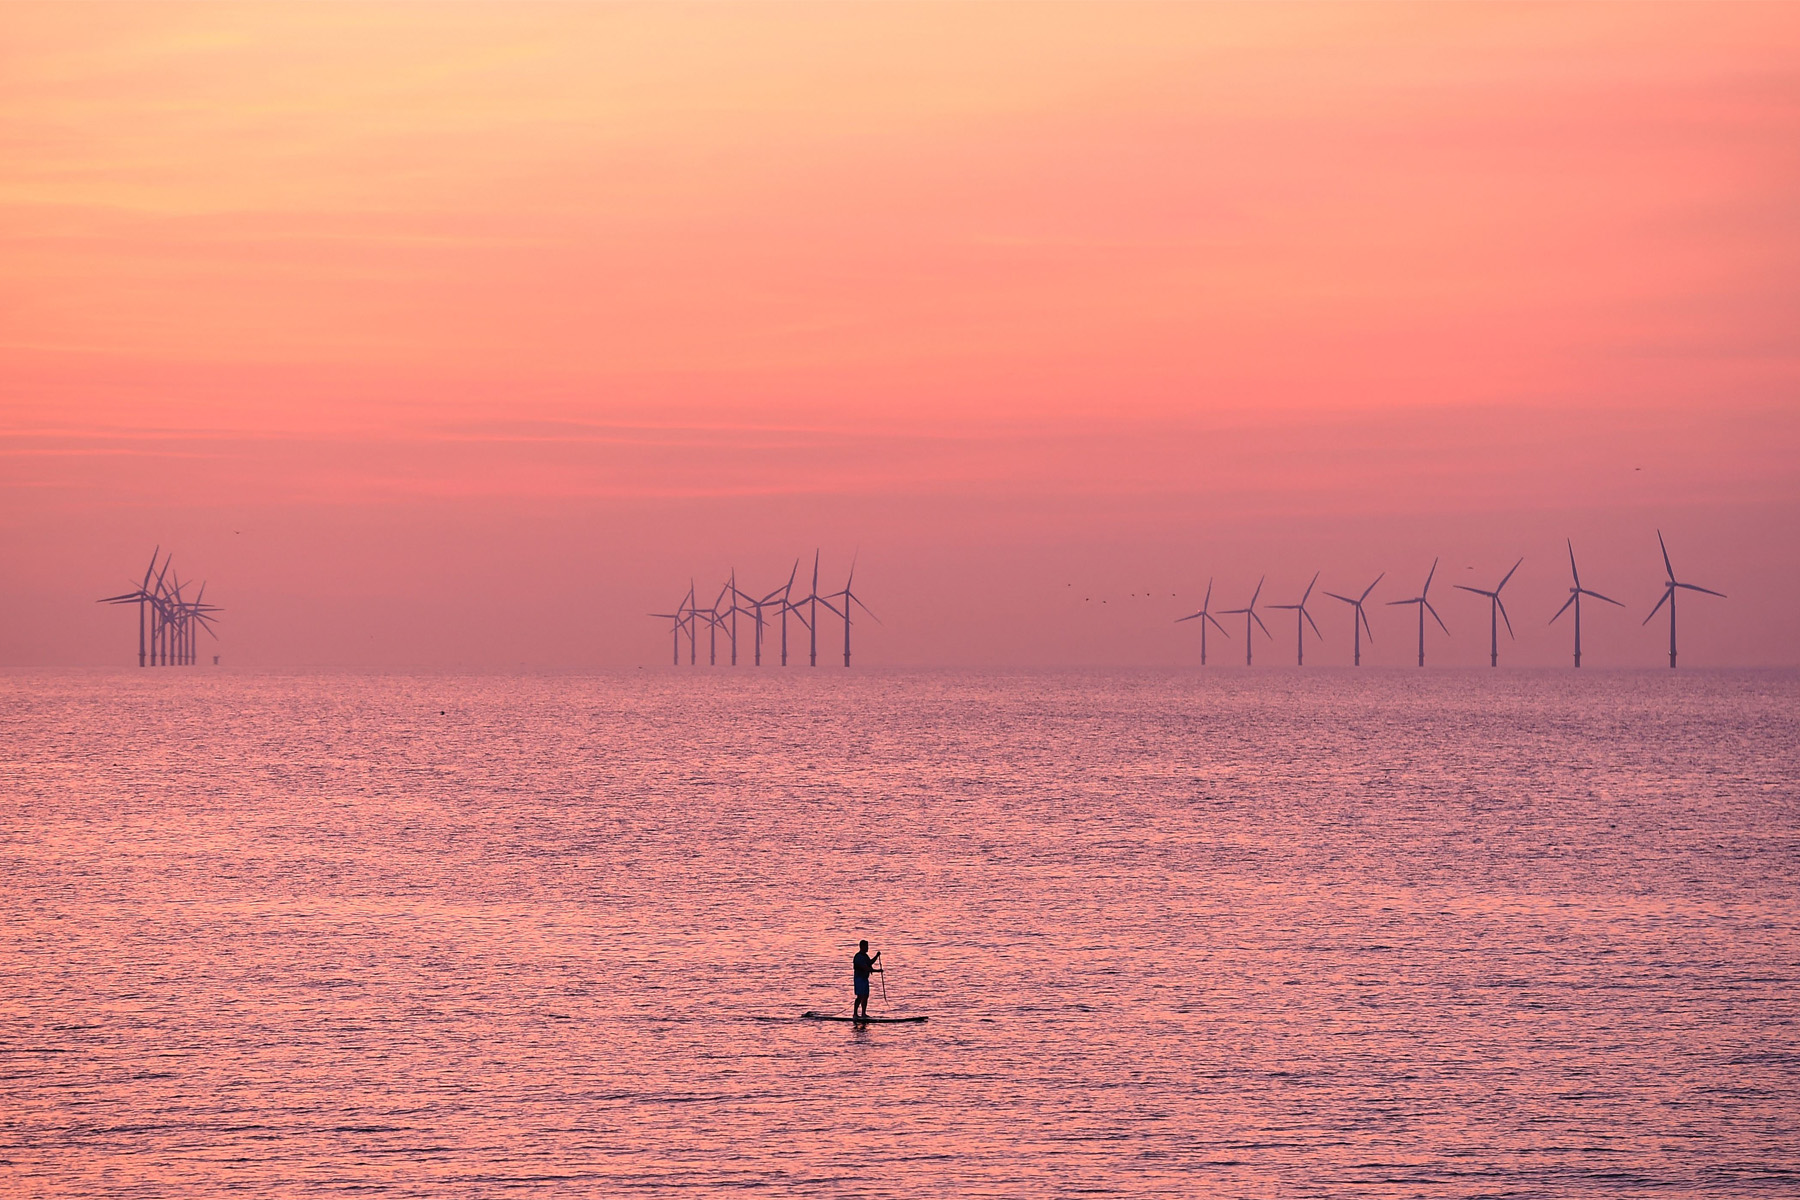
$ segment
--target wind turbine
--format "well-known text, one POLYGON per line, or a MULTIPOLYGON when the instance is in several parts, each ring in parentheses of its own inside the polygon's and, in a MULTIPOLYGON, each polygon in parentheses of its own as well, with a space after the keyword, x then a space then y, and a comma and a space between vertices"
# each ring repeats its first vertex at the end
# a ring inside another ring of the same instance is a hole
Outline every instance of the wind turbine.
POLYGON ((197 631, 202 628, 217 641, 217 635, 212 626, 211 613, 223 611, 219 606, 204 604, 204 595, 207 582, 203 581, 194 601, 189 610, 196 629, 189 648, 189 664, 197 663, 197 631))
MULTIPOLYGON (((788 664, 788 616, 791 610, 798 613, 798 607, 791 602, 791 592, 797 573, 799 559, 797 558, 786 585, 777 591, 770 593, 769 599, 780 595, 781 633, 781 665, 785 668, 788 664)), ((806 618, 799 617, 803 624, 806 618)))
POLYGON ((1419 597, 1388 602, 1388 606, 1411 605, 1418 605, 1418 666, 1422 668, 1425 664, 1424 639, 1424 615, 1428 610, 1443 630, 1448 636, 1448 629, 1428 600, 1429 586, 1434 576, 1438 559, 1435 558, 1419 597))
POLYGON ((1366 629, 1373 642, 1372 628, 1369 624, 1363 605, 1369 595, 1384 576, 1384 571, 1364 591, 1358 599, 1327 591, 1327 595, 1351 605, 1353 610, 1353 665, 1360 666, 1360 641, 1363 633, 1366 629))
POLYGON ((1266 636, 1272 636, 1255 611, 1255 606, 1266 576, 1260 579, 1251 600, 1246 607, 1233 610, 1222 610, 1221 615, 1242 614, 1246 616, 1246 666, 1252 665, 1252 621, 1263 630, 1266 636))
POLYGON ((684 615, 679 604, 674 613, 654 613, 646 614, 653 618, 671 620, 673 665, 679 666, 680 637, 684 620, 684 615))
POLYGON ((726 595, 730 585, 723 585, 720 592, 707 612, 707 617, 709 624, 709 666, 716 666, 716 642, 719 631, 726 627, 723 617, 719 610, 719 605, 726 595))
POLYGON ((1319 573, 1315 571, 1315 575, 1309 584, 1299 603, 1292 605, 1270 605, 1275 609, 1296 611, 1297 635, 1297 666, 1304 666, 1303 652, 1304 648, 1303 638, 1305 626, 1311 624, 1317 637, 1323 638, 1305 605, 1316 583, 1319 573))
POLYGON ((739 598, 742 594, 735 586, 735 568, 732 568, 726 588, 731 597, 731 608, 726 612, 730 619, 728 630, 730 645, 730 665, 735 668, 738 658, 737 635, 737 616, 742 610, 739 604, 739 598))
POLYGON ((1623 608, 1622 603, 1581 586, 1570 539, 1568 544, 1573 586, 1569 589, 1570 597, 1551 619, 1549 623, 1553 624, 1572 604, 1574 608, 1574 666, 1578 669, 1581 665, 1581 613, 1580 600, 1583 594, 1623 608))
MULTIPOLYGON (((764 628, 766 623, 763 610, 769 602, 769 598, 759 598, 737 591, 733 583, 734 605, 740 596, 745 603, 743 610, 751 616, 754 622, 753 637, 753 666, 760 667, 764 628)), ((776 593, 771 593, 771 597, 779 592, 779 588, 776 593)))
MULTIPOLYGON (((820 551, 816 548, 810 595, 801 602, 809 605, 810 615, 805 621, 809 630, 809 666, 817 667, 817 639, 818 623, 817 608, 821 600, 817 591, 820 560, 820 551)), ((827 601, 827 608, 831 607, 827 601)))
POLYGON ((1210 577, 1201 610, 1179 619, 1174 623, 1181 623, 1189 620, 1201 619, 1200 665, 1205 666, 1207 661, 1207 627, 1209 623, 1220 630, 1222 635, 1229 637, 1224 627, 1209 610, 1210 597, 1213 581, 1210 577))
POLYGON ((691 576, 689 589, 686 600, 688 635, 691 667, 696 665, 697 655, 697 627, 700 614, 696 604, 696 583, 691 576))
POLYGON ((851 661, 850 627, 852 622, 852 607, 859 607, 880 625, 880 620, 852 590, 854 572, 856 561, 854 557, 844 588, 825 597, 820 597, 821 601, 826 603, 828 608, 842 617, 844 624, 844 667, 849 668, 851 661), (841 611, 829 603, 830 598, 841 599, 843 604, 841 611))
POLYGON ((1667 576, 1663 595, 1642 623, 1646 624, 1666 602, 1669 606, 1670 620, 1669 667, 1675 669, 1677 661, 1676 636, 1676 590, 1681 589, 1691 590, 1723 598, 1727 597, 1722 593, 1676 580, 1662 536, 1658 529, 1659 546, 1662 550, 1667 576))
POLYGON ((151 665, 168 666, 168 632, 170 624, 168 598, 164 583, 172 564, 172 555, 165 558, 163 566, 158 572, 154 586, 150 593, 151 613, 151 630, 150 657, 151 665))
POLYGON ((159 544, 154 550, 142 581, 134 591, 101 599, 95 602, 109 604, 125 604, 134 603, 138 606, 139 624, 139 646, 138 655, 140 669, 146 665, 147 618, 145 606, 153 600, 149 590, 150 578, 156 567, 156 563, 160 550, 159 544))
POLYGON ((1522 556, 1502 579, 1495 589, 1491 591, 1458 584, 1454 587, 1490 598, 1490 668, 1497 667, 1497 631, 1500 618, 1504 619, 1509 632, 1509 638, 1515 637, 1503 604, 1500 594, 1506 584, 1522 563, 1522 556))

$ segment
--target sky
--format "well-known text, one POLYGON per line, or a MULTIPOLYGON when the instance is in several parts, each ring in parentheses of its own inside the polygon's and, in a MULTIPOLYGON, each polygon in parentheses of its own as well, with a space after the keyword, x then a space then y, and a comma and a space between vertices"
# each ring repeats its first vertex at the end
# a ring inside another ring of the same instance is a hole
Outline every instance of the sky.
MULTIPOLYGON (((268 5, 0 6, 0 667, 122 667, 136 660, 134 614, 92 602, 133 585, 157 545, 226 612, 206 654, 237 670, 582 670, 668 663, 667 612, 694 580, 706 604, 732 569, 747 592, 767 593, 820 551, 826 591, 856 562, 857 589, 880 619, 855 626, 856 662, 872 666, 1197 665, 1194 610, 1212 579, 1215 607, 1294 602, 1306 585, 1358 594, 1376 575, 1373 663, 1413 661, 1412 596, 1438 559, 1432 597, 1452 633, 1427 640, 1434 665, 1487 661, 1487 602, 1453 585, 1492 587, 1516 559, 1502 663, 1565 664, 1569 539, 1588 585, 1625 603, 1584 612, 1587 662, 1620 667, 1665 662, 1659 528, 1680 576, 1728 594, 1682 602, 1684 664, 1795 665, 1800 656, 1800 5, 622 5, 268 5)), ((1348 609, 1316 592, 1308 664, 1349 663, 1348 609)), ((1258 664, 1294 661, 1292 613, 1270 613, 1258 664)), ((1241 629, 1211 659, 1242 660, 1241 629)))

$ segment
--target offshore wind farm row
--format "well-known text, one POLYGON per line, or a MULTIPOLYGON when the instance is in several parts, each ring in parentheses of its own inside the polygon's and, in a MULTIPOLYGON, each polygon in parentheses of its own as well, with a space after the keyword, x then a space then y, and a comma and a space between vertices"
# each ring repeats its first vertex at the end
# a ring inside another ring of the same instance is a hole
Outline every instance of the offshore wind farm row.
MULTIPOLYGON (((840 589, 820 591, 821 554, 816 550, 806 594, 797 594, 799 557, 782 584, 765 592, 744 590, 734 567, 705 607, 693 579, 672 610, 647 615, 669 622, 672 664, 680 667, 685 642, 688 666, 697 666, 703 627, 709 665, 740 665, 743 657, 739 637, 747 637, 750 665, 763 666, 768 640, 779 630, 777 661, 785 668, 792 661, 792 623, 805 631, 808 666, 818 666, 820 633, 827 621, 841 629, 841 665, 852 664, 852 630, 859 613, 881 622, 854 589, 855 559, 840 589)), ((187 599, 187 588, 158 546, 138 584, 128 592, 102 598, 98 603, 138 607, 138 666, 191 665, 197 661, 200 633, 217 638, 214 615, 223 609, 205 602, 205 582, 187 599)), ((1347 606, 1352 635, 1352 666, 1361 667, 1365 640, 1374 643, 1374 627, 1367 610, 1377 587, 1387 578, 1383 571, 1359 591, 1318 589, 1321 572, 1316 572, 1294 603, 1262 603, 1261 596, 1267 576, 1259 578, 1243 606, 1212 609, 1214 581, 1209 578, 1201 606, 1174 623, 1198 622, 1200 666, 1209 665, 1209 633, 1233 638, 1222 618, 1243 618, 1244 664, 1254 666, 1255 633, 1275 639, 1261 613, 1293 613, 1295 665, 1305 666, 1308 632, 1320 643, 1325 639, 1312 607, 1315 591, 1347 606)), ((1553 625, 1570 615, 1573 666, 1582 667, 1583 599, 1623 608, 1622 602, 1583 584, 1571 540, 1566 543, 1570 573, 1567 597, 1548 620, 1553 625)), ((1723 593, 1677 578, 1660 530, 1657 535, 1665 576, 1660 596, 1643 619, 1645 625, 1666 608, 1669 627, 1668 667, 1678 665, 1677 600, 1683 590, 1723 598, 1723 593)), ((1428 618, 1447 637, 1450 631, 1430 594, 1440 560, 1434 558, 1416 595, 1380 601, 1384 607, 1413 608, 1416 628, 1416 664, 1427 665, 1428 618)), ((1501 625, 1515 638, 1504 591, 1525 560, 1521 557, 1489 588, 1461 583, 1453 587, 1488 601, 1490 668, 1499 666, 1501 625)))
POLYGON ((860 609, 879 624, 879 619, 853 591, 855 564, 854 558, 842 588, 825 594, 819 591, 820 555, 816 550, 810 588, 805 597, 793 595, 800 561, 797 557, 784 584, 764 594, 747 593, 739 587, 735 567, 707 608, 697 606, 697 585, 692 582, 673 612, 648 614, 671 622, 673 665, 681 665, 682 638, 687 638, 689 666, 697 665, 698 629, 706 625, 709 665, 717 665, 720 637, 725 637, 731 667, 739 664, 739 616, 747 618, 752 638, 753 666, 762 666, 765 628, 778 620, 780 631, 779 665, 789 666, 789 617, 807 631, 809 665, 817 667, 821 607, 842 622, 842 666, 851 666, 851 633, 854 610, 860 609))
MULTIPOLYGON (((1201 666, 1208 664, 1208 626, 1229 639, 1231 635, 1219 617, 1243 616, 1245 666, 1254 665, 1254 633, 1259 629, 1267 639, 1274 639, 1257 608, 1266 576, 1259 579, 1246 605, 1238 608, 1212 610, 1213 581, 1209 579, 1201 608, 1176 620, 1176 624, 1199 621, 1201 666)), ((1657 535, 1666 577, 1660 597, 1641 623, 1648 624, 1666 605, 1669 624, 1668 666, 1675 669, 1678 659, 1676 612, 1678 592, 1685 590, 1723 598, 1723 593, 1678 579, 1660 530, 1657 535)), ((1572 610, 1574 668, 1582 667, 1582 599, 1586 597, 1623 608, 1623 603, 1583 585, 1571 539, 1567 544, 1570 578, 1567 599, 1548 620, 1552 625, 1572 610)), ((1427 614, 1447 637, 1450 630, 1429 597, 1439 560, 1435 558, 1417 595, 1383 602, 1389 607, 1414 607, 1417 620, 1417 666, 1426 666, 1427 614)), ((1511 639, 1515 635, 1501 594, 1524 560, 1521 556, 1491 589, 1459 584, 1454 588, 1488 599, 1490 623, 1490 668, 1499 666, 1499 631, 1503 621, 1511 639)), ((1361 666, 1363 639, 1375 640, 1365 605, 1385 576, 1384 571, 1355 596, 1327 590, 1324 595, 1348 605, 1352 626, 1353 666, 1361 666)), ((1307 629, 1320 641, 1324 637, 1308 606, 1321 573, 1315 572, 1296 604, 1266 604, 1264 609, 1293 611, 1296 628, 1296 665, 1304 666, 1307 629)))

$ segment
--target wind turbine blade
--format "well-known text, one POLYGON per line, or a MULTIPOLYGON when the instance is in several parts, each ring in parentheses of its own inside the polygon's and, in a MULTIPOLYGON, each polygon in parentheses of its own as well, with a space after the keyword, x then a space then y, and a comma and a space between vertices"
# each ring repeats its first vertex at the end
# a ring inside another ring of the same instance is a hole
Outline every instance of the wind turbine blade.
POLYGON ((1262 629, 1266 636, 1272 637, 1267 628, 1262 621, 1259 615, 1252 610, 1248 613, 1257 626, 1262 629))
POLYGON ((1317 636, 1322 640, 1322 635, 1311 615, 1304 608, 1300 608, 1300 612, 1317 636))
POLYGON ((1316 571, 1304 593, 1300 605, 1303 608, 1313 589, 1319 577, 1320 572, 1316 571))
POLYGON ((1665 586, 1665 590, 1662 596, 1642 623, 1646 624, 1653 618, 1664 603, 1669 601, 1674 593, 1674 584, 1671 582, 1665 586))
POLYGON ((1368 596, 1385 576, 1385 572, 1378 574, 1376 580, 1369 585, 1362 594, 1361 599, 1366 601, 1368 596))
POLYGON ((1428 594, 1430 584, 1435 574, 1435 569, 1440 559, 1435 558, 1422 591, 1423 596, 1428 594))
POLYGON ((863 602, 852 594, 847 597, 851 601, 879 624, 883 624, 878 616, 863 602))
POLYGON ((1559 617, 1575 603, 1576 598, 1576 594, 1572 592, 1561 607, 1560 607, 1547 624, 1554 624, 1559 617))
POLYGON ((1676 583, 1674 586, 1707 594, 1722 598, 1726 598, 1724 594, 1716 591, 1695 585, 1684 583, 1676 583))
POLYGON ((1358 603, 1357 601, 1345 596, 1333 592, 1327 591, 1324 594, 1331 598, 1335 598, 1347 603, 1354 605, 1358 603))
POLYGON ((1196 612, 1177 619, 1173 623, 1181 623, 1208 615, 1203 612, 1196 612))
POLYGON ((1250 602, 1247 609, 1253 609, 1260 594, 1260 590, 1267 576, 1261 577, 1250 602))
POLYGON ((1203 614, 1206 621, 1210 622, 1214 628, 1229 640, 1230 634, 1223 624, 1218 621, 1211 613, 1203 614))
POLYGON ((1372 630, 1372 626, 1360 605, 1356 608, 1356 615, 1361 619, 1366 634, 1371 642, 1374 640, 1372 630))
POLYGON ((1386 606, 1399 606, 1418 603, 1422 602, 1417 598, 1414 599, 1398 600, 1386 602, 1386 606))
POLYGON ((1207 588, 1203 602, 1201 611, 1204 612, 1209 608, 1211 592, 1213 588, 1213 579, 1209 577, 1207 588))
POLYGON ((1429 611, 1442 630, 1448 635, 1448 629, 1435 609, 1428 601, 1420 600, 1427 611, 1429 611))
POLYGON ((1670 560, 1667 552, 1665 543, 1659 529, 1657 532, 1659 543, 1664 561, 1668 579, 1671 582, 1675 581, 1670 560))
POLYGON ((1508 629, 1510 638, 1517 639, 1510 624, 1510 619, 1504 607, 1503 601, 1496 595, 1494 598, 1494 602, 1504 623, 1508 629))
POLYGON ((1583 595, 1584 594, 1617 606, 1624 607, 1622 603, 1593 591, 1585 589, 1580 589, 1583 595))
POLYGON ((1515 564, 1513 568, 1509 570, 1497 586, 1495 590, 1496 594, 1501 591, 1522 563, 1523 559, 1522 556, 1515 564))
POLYGON ((1482 595, 1492 595, 1484 590, 1464 585, 1453 585, 1453 587, 1459 590, 1463 590, 1482 595))
POLYGON ((1575 587, 1579 590, 1580 586, 1578 571, 1572 545, 1572 539, 1567 539, 1567 542, 1572 575, 1575 587))

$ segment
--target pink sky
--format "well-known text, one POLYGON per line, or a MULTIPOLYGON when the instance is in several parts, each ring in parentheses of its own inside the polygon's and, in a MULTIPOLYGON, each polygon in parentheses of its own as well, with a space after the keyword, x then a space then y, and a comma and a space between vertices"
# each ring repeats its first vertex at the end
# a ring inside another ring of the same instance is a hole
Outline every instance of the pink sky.
MULTIPOLYGON (((642 615, 735 567, 759 591, 821 545, 833 587, 855 551, 864 593, 886 623, 859 630, 867 663, 1194 663, 1189 612, 1210 575, 1229 608, 1267 573, 1266 601, 1289 602, 1316 569, 1335 591, 1390 573, 1377 600, 1411 594, 1435 554, 1453 637, 1432 643, 1433 662, 1485 661, 1485 609, 1448 583, 1491 580, 1527 557, 1507 596, 1520 635, 1503 662, 1566 662, 1567 631, 1543 627, 1567 587, 1562 538, 1575 537, 1587 581, 1630 607, 1590 618, 1589 662, 1655 665, 1667 630, 1638 626, 1659 588, 1658 526, 1685 574, 1732 597, 1683 607, 1684 663, 1800 662, 1800 6, 538 6, 512 5, 5 6, 0 25, 0 665, 125 665, 135 654, 135 622, 91 600, 122 588, 159 543, 227 609, 217 652, 240 667, 593 667, 664 662, 667 635, 642 615)), ((1380 611, 1375 662, 1409 660, 1408 617, 1380 611)), ((1318 663, 1348 661, 1347 619, 1326 603, 1318 663)), ((1291 633, 1257 657, 1291 661, 1291 633)))

